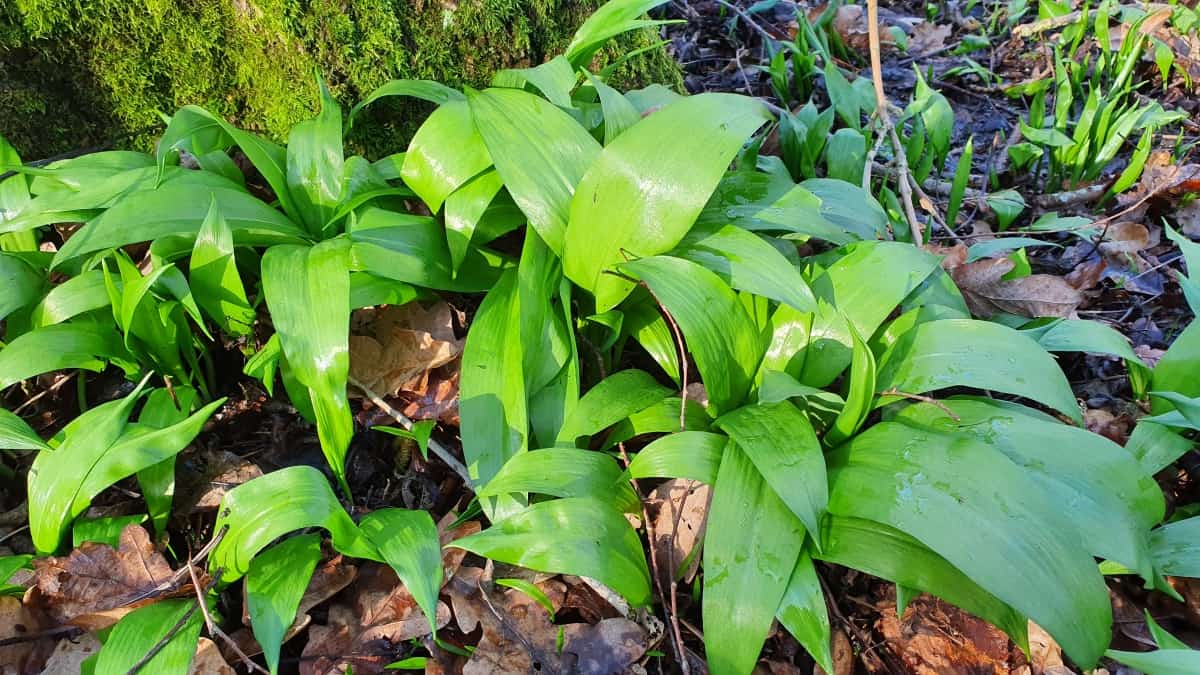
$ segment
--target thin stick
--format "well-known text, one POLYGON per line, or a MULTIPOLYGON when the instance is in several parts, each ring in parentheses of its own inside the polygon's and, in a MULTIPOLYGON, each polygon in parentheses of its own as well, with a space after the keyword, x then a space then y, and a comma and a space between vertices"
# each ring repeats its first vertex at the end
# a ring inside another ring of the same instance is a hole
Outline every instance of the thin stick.
MULTIPOLYGON (((349 383, 359 389, 368 399, 405 428, 411 431, 414 425, 413 421, 402 413, 394 408, 381 397, 352 376, 348 378, 349 383)), ((428 441, 428 448, 462 478, 468 488, 473 486, 467 468, 439 443, 431 437, 428 441)))
POLYGON ((652 296, 663 314, 665 319, 671 328, 676 342, 677 351, 680 359, 681 383, 680 431, 686 431, 686 418, 687 390, 689 375, 687 356, 686 350, 680 328, 672 315, 649 285, 642 282, 642 284, 652 296))
POLYGON ((126 675, 135 675, 155 657, 187 624, 192 616, 198 610, 199 604, 190 607, 188 611, 173 625, 159 642, 154 645, 149 652, 145 655, 128 670, 126 675))
POLYGON ((211 636, 218 637, 236 654, 244 665, 252 672, 259 672, 269 674, 267 670, 251 660, 229 635, 214 623, 207 609, 204 596, 206 592, 201 592, 201 585, 195 572, 193 564, 190 559, 186 561, 186 567, 193 584, 199 606, 202 613, 208 631, 211 636))
POLYGON ((913 204, 912 191, 909 181, 911 175, 903 146, 896 131, 889 112, 887 98, 883 88, 878 12, 878 0, 868 0, 868 19, 869 41, 872 76, 876 99, 876 117, 882 127, 880 133, 890 135, 894 155, 900 175, 898 182, 902 205, 911 230, 914 245, 922 246, 922 227, 916 216, 913 204))
POLYGON ((955 421, 961 421, 961 418, 942 402, 934 398, 922 395, 900 391, 893 387, 885 391, 877 393, 880 396, 894 396, 927 403, 939 408, 955 421))

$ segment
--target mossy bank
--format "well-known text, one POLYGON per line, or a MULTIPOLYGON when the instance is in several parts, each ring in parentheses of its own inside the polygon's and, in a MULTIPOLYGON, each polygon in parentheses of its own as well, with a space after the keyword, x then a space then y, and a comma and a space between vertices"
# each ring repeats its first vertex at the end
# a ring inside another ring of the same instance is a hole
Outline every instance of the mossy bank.
MULTIPOLYGON (((601 3, 594 0, 268 0, 19 0, 0 4, 0 130, 28 160, 101 144, 147 149, 161 129, 161 115, 186 104, 200 104, 242 126, 279 139, 293 123, 314 113, 318 104, 313 72, 322 72, 344 106, 357 101, 383 82, 398 77, 435 79, 452 85, 484 85, 497 68, 536 64, 561 51, 584 18, 601 3)), ((383 101, 358 122, 348 143, 370 156, 395 151, 406 142, 420 113, 419 103, 383 101)), ((679 71, 664 50, 653 49, 624 65, 619 78, 629 84, 657 82, 680 87, 679 71)), ((657 36, 647 30, 619 41, 613 53, 652 45, 657 36)))

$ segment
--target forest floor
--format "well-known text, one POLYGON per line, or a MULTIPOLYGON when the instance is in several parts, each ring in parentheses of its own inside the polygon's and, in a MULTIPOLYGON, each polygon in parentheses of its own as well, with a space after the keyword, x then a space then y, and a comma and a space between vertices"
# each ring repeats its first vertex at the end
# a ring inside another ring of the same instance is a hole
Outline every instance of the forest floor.
MULTIPOLYGON (((1064 39, 1065 24, 1018 36, 987 4, 889 3, 880 20, 887 26, 881 75, 888 98, 901 109, 913 98, 919 71, 951 104, 954 114, 948 162, 924 181, 931 212, 946 213, 955 169, 970 138, 973 150, 961 215, 949 228, 935 230, 931 244, 963 254, 955 281, 976 291, 975 303, 995 302, 986 272, 965 261, 966 246, 992 241, 1002 229, 1029 237, 1023 254, 1036 281, 1005 301, 1011 306, 1063 303, 1064 286, 1073 306, 1064 314, 1104 321, 1125 335, 1141 358, 1152 365, 1192 317, 1176 278, 1184 258, 1163 225, 1200 239, 1200 168, 1194 152, 1200 137, 1200 37, 1159 25, 1155 35, 1175 54, 1165 82, 1155 58, 1137 59, 1133 76, 1148 83, 1135 96, 1186 115, 1154 136, 1143 177, 1113 197, 1106 192, 1132 157, 1131 142, 1099 177, 1074 183, 1050 180, 1036 168, 1014 168, 1010 148, 1019 144, 1031 97, 1010 91, 1054 74, 1054 56, 1047 44, 1064 39), (1015 193, 1026 207, 1001 229, 997 202, 1015 193), (1076 216, 1091 220, 1091 227, 1071 229, 1076 216)), ((568 672, 554 654, 561 624, 569 627, 568 639, 594 650, 593 672, 678 672, 662 635, 667 628, 653 617, 627 622, 622 608, 587 580, 495 566, 460 551, 445 556, 452 579, 442 594, 457 620, 439 631, 440 648, 422 630, 420 613, 386 566, 326 556, 302 602, 297 630, 308 634, 284 644, 283 672, 325 673, 347 662, 357 674, 375 673, 423 648, 436 655, 424 664, 429 673, 568 672), (526 594, 482 590, 480 580, 503 578, 537 580, 556 610, 554 623, 526 594)), ((82 603, 97 617, 108 610, 101 599, 144 586, 155 579, 133 568, 185 560, 211 537, 217 506, 228 489, 269 471, 300 464, 326 469, 315 431, 282 399, 268 395, 257 381, 242 375, 236 349, 215 358, 218 392, 231 398, 180 461, 169 548, 160 553, 147 541, 121 540, 119 549, 96 546, 59 559, 57 565, 91 582, 49 603, 82 603)), ((837 673, 1074 673, 1048 635, 1034 631, 1029 659, 995 628, 929 596, 918 597, 897 617, 895 587, 868 575, 822 562, 821 575, 830 592, 837 673)), ((666 5, 665 18, 679 20, 663 29, 691 92, 726 91, 760 96, 781 108, 799 108, 772 85, 771 63, 779 44, 793 42, 800 27, 789 0, 679 0, 666 5)), ((365 432, 358 434, 348 457, 348 477, 358 514, 385 506, 425 509, 446 526, 469 505, 470 495, 455 472, 436 459, 427 461, 407 441, 365 432)), ((452 299, 404 320, 408 330, 427 334, 442 350, 432 349, 425 369, 388 402, 411 418, 437 420, 434 437, 456 450, 458 355, 474 301, 452 299)), ((1178 581, 1181 603, 1127 581, 1109 580, 1116 614, 1113 648, 1134 650, 1152 644, 1142 610, 1188 643, 1200 642, 1200 586, 1178 581)), ((1142 410, 1129 388, 1120 359, 1078 354, 1059 358, 1086 410, 1087 428, 1122 444, 1142 410)), ((80 395, 95 403, 125 393, 132 386, 115 374, 44 377, 28 390, 10 390, 2 404, 48 434, 78 414, 80 395)), ((98 647, 79 625, 60 626, 17 605, 0 604, 0 621, 27 621, 31 639, 0 641, 0 664, 21 662, 28 672, 66 672, 98 647)), ((654 503, 676 505, 692 541, 659 541, 654 545, 688 554, 703 523, 707 494, 672 480, 654 489, 649 517, 668 518, 654 503)), ((870 81, 865 12, 857 5, 835 10, 828 28, 842 46, 838 64, 870 81)), ((1200 513, 1200 457, 1192 453, 1159 478, 1171 512, 1200 513)), ((0 493, 0 555, 31 553, 21 480, 0 493)), ((814 673, 815 663, 786 631, 777 630, 767 642, 758 671, 774 675, 814 673)), ((690 673, 704 673, 699 604, 693 600, 694 571, 677 592, 690 673)), ((142 513, 135 481, 97 499, 89 516, 119 516, 142 513)), ((207 672, 246 671, 230 644, 206 644, 207 672)), ((356 421, 360 430, 391 419, 381 408, 363 400, 356 421)), ((247 627, 229 628, 231 642, 253 657, 256 647, 247 627)), ((226 596, 220 611, 237 627, 243 599, 226 596)), ((819 108, 830 104, 820 77, 809 83, 819 108)), ((462 536, 481 527, 471 521, 448 536, 462 536)), ((1035 7, 1016 26, 1037 24, 1035 7)), ((805 10, 815 24, 825 7, 805 10)))

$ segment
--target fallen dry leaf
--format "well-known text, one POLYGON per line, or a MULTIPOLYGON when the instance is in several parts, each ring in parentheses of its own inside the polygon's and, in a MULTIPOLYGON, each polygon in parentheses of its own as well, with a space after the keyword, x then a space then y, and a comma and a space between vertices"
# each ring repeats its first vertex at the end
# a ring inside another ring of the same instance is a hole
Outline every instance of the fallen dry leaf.
POLYGON ((456 359, 447 365, 429 372, 416 390, 409 392, 402 392, 402 396, 410 399, 402 411, 409 419, 419 420, 431 419, 456 427, 460 425, 459 410, 459 382, 460 360, 456 359))
POLYGON ((853 675, 857 659, 852 646, 844 630, 833 628, 831 634, 831 654, 835 673, 829 674, 819 665, 813 665, 813 675, 853 675))
MULTIPOLYGON (((93 635, 85 633, 74 638, 59 640, 43 667, 42 675, 76 675, 81 672, 81 663, 101 649, 101 644, 93 635)), ((4 658, 0 657, 0 663, 4 658)))
POLYGON ((201 637, 198 642, 196 651, 188 671, 188 675, 236 675, 235 669, 229 665, 215 644, 207 638, 201 637))
MULTIPOLYGON (((460 630, 464 632, 473 631, 475 626, 482 626, 483 635, 472 656, 464 666, 463 675, 530 675, 541 671, 564 672, 563 656, 556 651, 557 630, 545 608, 527 594, 511 589, 501 592, 488 592, 485 598, 483 584, 490 582, 481 568, 463 568, 447 586, 460 630)), ((556 612, 562 605, 567 588, 560 580, 549 580, 534 584, 546 595, 556 612)))
POLYGON ((104 544, 89 542, 74 550, 66 557, 51 557, 34 560, 35 574, 34 581, 39 603, 58 623, 78 625, 89 630, 97 630, 120 619, 119 613, 113 615, 112 610, 129 610, 156 600, 163 596, 160 587, 172 579, 172 570, 162 555, 155 550, 146 531, 140 525, 129 525, 121 532, 118 549, 104 544))
POLYGON ((180 481, 178 503, 178 510, 182 512, 208 511, 217 509, 226 493, 236 486, 263 475, 261 468, 256 464, 234 453, 226 451, 203 451, 192 455, 187 459, 189 471, 183 472, 180 481))
POLYGON ((595 624, 571 624, 563 627, 564 642, 563 649, 564 660, 574 660, 574 672, 583 675, 606 675, 625 672, 627 668, 641 658, 648 648, 646 631, 636 623, 624 618, 610 618, 595 624))
POLYGON ((894 600, 886 599, 877 605, 881 615, 877 625, 887 641, 888 648, 916 675, 940 675, 946 673, 962 673, 1008 675, 1017 660, 1014 655, 1020 651, 1011 646, 1007 636, 992 625, 930 595, 924 594, 911 601, 902 617, 898 618, 894 600))
MULTIPOLYGON (((24 606, 20 598, 12 596, 0 596, 0 640, 11 638, 25 638, 49 627, 36 608, 24 606)), ((27 641, 0 647, 0 673, 15 673, 39 672, 41 665, 55 646, 52 640, 43 639, 27 641)))
POLYGON ((1080 263, 1068 274, 1064 278, 1068 284, 1080 291, 1084 291, 1094 288, 1104 276, 1108 263, 1101 257, 1097 256, 1091 260, 1080 263))
POLYGON ((454 334, 454 311, 447 303, 439 302, 425 309, 419 302, 411 302, 401 306, 357 309, 352 317, 352 332, 349 343, 351 376, 379 395, 394 396, 400 391, 414 388, 428 371, 449 363, 461 353, 463 344, 454 334))
POLYGON ((1151 234, 1148 228, 1140 222, 1124 221, 1111 224, 1102 231, 1103 236, 1098 245, 1101 252, 1107 255, 1131 255, 1155 245, 1158 241, 1152 241, 1151 234))
POLYGON ((1106 409, 1094 409, 1088 408, 1084 414, 1085 425, 1088 431, 1101 435, 1118 444, 1123 446, 1128 439, 1133 421, 1128 415, 1115 415, 1106 409))
POLYGON ((951 36, 951 26, 935 24, 929 21, 925 21, 914 26, 912 32, 909 36, 908 52, 916 56, 927 54, 946 48, 946 42, 951 36))
POLYGON ((650 517, 654 519, 655 533, 655 553, 661 572, 664 588, 669 588, 673 578, 680 578, 689 582, 694 578, 699 562, 699 556, 687 559, 702 537, 706 521, 711 494, 709 486, 699 482, 673 478, 661 484, 652 491, 648 501, 654 507, 650 517), (680 576, 676 573, 687 562, 687 570, 680 576))
POLYGON ((1071 317, 1083 300, 1081 293, 1061 277, 1043 274, 1036 274, 1004 281, 1002 276, 1014 268, 1013 260, 1002 257, 985 259, 957 266, 950 270, 951 275, 958 286, 973 314, 985 318, 1004 312, 1032 318, 1043 317, 1071 317))
POLYGON ((1072 675, 1072 671, 1063 663, 1061 648, 1058 644, 1047 632, 1034 622, 1028 621, 1028 633, 1030 652, 1030 663, 1028 667, 1033 675, 1072 675))
POLYGON ((1183 234, 1193 239, 1200 239, 1200 199, 1190 201, 1175 210, 1174 217, 1177 225, 1183 234))

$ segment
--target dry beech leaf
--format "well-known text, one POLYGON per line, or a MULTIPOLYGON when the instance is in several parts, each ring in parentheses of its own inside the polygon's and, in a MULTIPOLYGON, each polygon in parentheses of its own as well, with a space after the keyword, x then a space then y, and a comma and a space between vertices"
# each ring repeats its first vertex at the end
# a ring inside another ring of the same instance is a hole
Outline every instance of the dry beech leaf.
POLYGON ((962 243, 947 247, 934 244, 928 244, 922 247, 927 251, 941 257, 941 265, 943 269, 947 271, 964 264, 968 255, 968 248, 962 243))
POLYGON ((563 627, 564 641, 563 653, 575 659, 574 672, 584 675, 607 675, 625 672, 627 668, 641 658, 648 648, 646 631, 636 623, 624 618, 613 618, 603 620, 593 625, 585 624, 571 624, 563 627))
POLYGON ((349 343, 351 376, 378 394, 392 397, 400 391, 415 387, 426 373, 455 359, 462 351, 463 341, 456 338, 454 331, 454 311, 447 303, 439 302, 426 309, 418 301, 399 306, 357 309, 352 317, 352 332, 349 343))
POLYGON ((946 48, 946 41, 951 37, 951 26, 935 24, 929 21, 925 21, 916 25, 910 34, 908 50, 911 55, 922 55, 931 53, 946 48))
POLYGON ((878 604, 881 615, 877 625, 886 640, 888 648, 902 661, 914 675, 940 675, 944 673, 962 673, 1008 675, 1018 660, 1023 663, 1023 655, 1017 658, 1018 649, 1011 647, 1007 636, 992 625, 932 596, 925 594, 913 600, 906 609, 902 617, 898 618, 894 601, 889 599, 878 604))
POLYGON ((695 576, 700 557, 695 555, 689 562, 688 557, 696 546, 703 534, 711 496, 711 489, 707 484, 681 479, 672 479, 661 484, 651 492, 649 502, 655 506, 651 516, 655 524, 655 555, 661 567, 664 587, 669 587, 672 577, 681 578, 677 571, 687 562, 687 568, 681 577, 684 581, 689 581, 695 576))
POLYGON ((162 593, 157 589, 172 578, 172 570, 162 555, 155 550, 146 531, 138 525, 129 525, 121 532, 118 550, 101 543, 89 542, 74 550, 66 557, 51 557, 35 560, 35 585, 40 601, 54 619, 60 623, 85 624, 88 630, 98 630, 97 623, 89 618, 99 616, 101 625, 111 618, 113 624, 120 616, 114 616, 113 610, 127 610, 159 599, 162 593))
POLYGON ((1105 274, 1107 267, 1107 263, 1101 256, 1091 260, 1080 263, 1070 272, 1064 278, 1071 286, 1081 291, 1089 290, 1098 285, 1105 274))
POLYGON ((1081 293, 1061 277, 1042 274, 1037 274, 1010 280, 1002 280, 1002 276, 1013 269, 1014 264, 1009 258, 990 258, 960 265, 949 270, 973 314, 985 318, 1004 312, 1032 318, 1043 317, 1070 317, 1084 299, 1081 293))
POLYGON ((1118 444, 1123 446, 1127 440, 1133 422, 1128 415, 1115 415, 1110 411, 1102 409, 1089 409, 1084 412, 1085 425, 1088 431, 1101 435, 1118 444))
POLYGON ((1028 631, 1030 651, 1030 663, 1029 668, 1033 675, 1072 675, 1072 671, 1063 663, 1061 648, 1055 640, 1043 629, 1034 622, 1028 621, 1028 631))
POLYGON ((459 410, 459 374, 460 358, 442 367, 428 372, 418 385, 411 390, 402 393, 409 401, 402 411, 408 417, 415 420, 431 419, 456 427, 460 425, 459 410))

